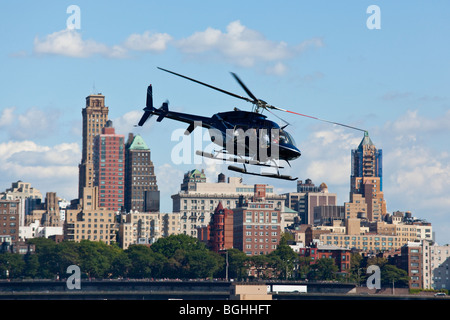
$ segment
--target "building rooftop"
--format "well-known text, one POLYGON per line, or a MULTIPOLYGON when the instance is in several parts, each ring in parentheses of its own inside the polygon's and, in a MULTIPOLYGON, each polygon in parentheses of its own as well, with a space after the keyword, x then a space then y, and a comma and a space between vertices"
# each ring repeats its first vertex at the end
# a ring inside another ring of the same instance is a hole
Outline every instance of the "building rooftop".
POLYGON ((130 150, 149 150, 149 148, 143 139, 140 135, 136 135, 133 139, 133 140, 129 147, 130 150))
POLYGON ((358 148, 358 149, 363 147, 364 146, 372 146, 374 145, 372 141, 369 136, 368 132, 367 131, 364 133, 364 137, 361 142, 358 148))

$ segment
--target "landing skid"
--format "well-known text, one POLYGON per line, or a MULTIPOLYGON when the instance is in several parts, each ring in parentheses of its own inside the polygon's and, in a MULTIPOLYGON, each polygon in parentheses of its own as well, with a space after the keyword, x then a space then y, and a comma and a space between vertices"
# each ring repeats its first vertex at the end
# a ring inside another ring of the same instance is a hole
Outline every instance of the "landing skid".
POLYGON ((299 179, 297 178, 291 178, 293 177, 287 175, 283 175, 272 173, 262 173, 250 172, 248 171, 244 168, 233 166, 229 165, 231 166, 228 166, 228 170, 229 170, 245 174, 260 176, 264 177, 275 178, 280 179, 293 181, 299 179))
POLYGON ((269 164, 263 163, 257 160, 248 159, 244 159, 232 156, 231 158, 219 157, 218 155, 214 155, 210 153, 202 151, 196 151, 197 155, 205 157, 212 159, 219 160, 241 163, 244 165, 244 168, 233 166, 232 165, 228 166, 229 170, 245 174, 260 176, 265 177, 274 178, 293 181, 299 179, 286 175, 282 175, 279 173, 279 169, 283 169, 285 167, 277 166, 273 166, 269 164), (247 171, 245 167, 246 164, 261 166, 275 168, 277 169, 277 173, 259 173, 247 171))
MULTIPOLYGON (((196 154, 200 156, 212 159, 238 163, 254 165, 268 167, 273 167, 272 165, 260 162, 261 161, 250 159, 245 159, 232 156, 230 158, 222 157, 217 156, 207 152, 196 150, 196 154)), ((282 169, 285 167, 278 166, 276 168, 282 169)))

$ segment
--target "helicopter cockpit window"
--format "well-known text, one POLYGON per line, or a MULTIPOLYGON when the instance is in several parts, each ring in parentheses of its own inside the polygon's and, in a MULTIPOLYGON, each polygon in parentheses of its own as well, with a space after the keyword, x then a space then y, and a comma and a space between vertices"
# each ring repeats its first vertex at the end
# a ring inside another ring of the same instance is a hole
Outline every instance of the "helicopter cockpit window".
POLYGON ((295 145, 295 142, 291 135, 287 132, 282 130, 280 130, 280 143, 287 144, 295 145))

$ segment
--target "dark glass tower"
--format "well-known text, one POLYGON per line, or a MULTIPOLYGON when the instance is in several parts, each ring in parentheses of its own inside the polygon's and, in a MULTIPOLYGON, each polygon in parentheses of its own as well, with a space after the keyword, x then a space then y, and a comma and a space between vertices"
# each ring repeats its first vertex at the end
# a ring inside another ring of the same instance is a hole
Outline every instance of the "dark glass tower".
POLYGON ((125 192, 125 207, 126 211, 153 212, 159 211, 159 192, 153 163, 151 160, 151 154, 149 148, 141 136, 130 133, 126 146, 126 161, 125 192))

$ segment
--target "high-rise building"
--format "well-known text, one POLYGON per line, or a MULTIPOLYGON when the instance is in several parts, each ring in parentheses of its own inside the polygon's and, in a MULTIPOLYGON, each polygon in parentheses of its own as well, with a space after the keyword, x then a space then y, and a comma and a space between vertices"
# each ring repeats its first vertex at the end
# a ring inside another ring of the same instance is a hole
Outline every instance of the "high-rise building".
POLYGON ((141 136, 130 133, 128 139, 125 150, 126 169, 125 172, 125 208, 128 213, 130 210, 141 212, 159 212, 159 192, 153 163, 151 160, 151 154, 149 148, 141 136))
POLYGON ((93 158, 94 166, 94 185, 98 187, 99 197, 99 207, 117 211, 124 207, 124 193, 125 189, 124 178, 125 161, 124 142, 124 136, 116 133, 111 121, 107 121, 106 127, 102 128, 101 134, 97 135, 94 140, 93 158))
POLYGON ((83 189, 86 187, 93 187, 94 185, 93 149, 95 136, 101 133, 102 128, 105 126, 108 119, 108 107, 105 106, 105 96, 99 93, 100 94, 93 94, 86 97, 86 107, 82 109, 82 158, 79 167, 79 199, 83 199, 83 189))
POLYGON ((360 185, 355 183, 362 178, 371 177, 376 177, 380 178, 380 191, 382 191, 382 150, 376 148, 369 136, 367 131, 365 132, 364 137, 359 145, 357 149, 352 150, 351 155, 352 156, 351 163, 351 192, 359 193, 363 191, 360 190, 360 185))
POLYGON ((320 186, 315 186, 309 178, 303 184, 301 180, 297 182, 297 192, 287 193, 285 194, 286 198, 285 205, 291 209, 297 211, 302 224, 314 224, 314 208, 320 206, 337 206, 337 195, 334 193, 329 193, 327 185, 321 182, 320 186))
POLYGON ((366 132, 362 140, 357 149, 352 150, 350 197, 350 202, 346 204, 346 215, 348 215, 348 204, 352 204, 359 203, 361 197, 365 199, 366 211, 359 213, 370 221, 381 221, 386 213, 386 203, 384 199, 384 195, 382 189, 382 149, 377 149, 366 132))

